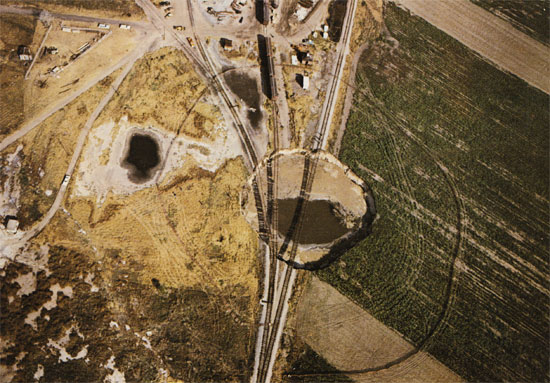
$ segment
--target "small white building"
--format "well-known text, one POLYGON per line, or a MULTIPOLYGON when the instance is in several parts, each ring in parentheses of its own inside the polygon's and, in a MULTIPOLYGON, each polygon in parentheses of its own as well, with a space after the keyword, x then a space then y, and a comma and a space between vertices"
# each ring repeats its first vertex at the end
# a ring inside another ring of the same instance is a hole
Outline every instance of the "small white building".
POLYGON ((309 88, 309 77, 305 75, 302 75, 302 87, 305 91, 306 90, 309 88))
POLYGON ((324 39, 328 39, 328 33, 326 32, 322 32, 322 38, 324 39))
POLYGON ((130 30, 131 28, 131 26, 126 24, 119 24, 119 28, 121 29, 130 30))
POLYGON ((323 32, 328 32, 329 28, 328 25, 323 25, 322 28, 323 32))
POLYGON ((17 219, 13 218, 8 218, 6 225, 6 231, 11 234, 16 234, 18 229, 19 223, 19 222, 17 219))
POLYGON ((105 29, 110 29, 110 25, 109 24, 99 23, 98 26, 98 28, 105 29))
POLYGON ((296 66, 297 64, 298 66, 298 59, 296 55, 291 55, 291 64, 296 66))
POLYGON ((66 27, 62 27, 62 31, 64 32, 68 32, 68 33, 72 32, 71 28, 66 27))

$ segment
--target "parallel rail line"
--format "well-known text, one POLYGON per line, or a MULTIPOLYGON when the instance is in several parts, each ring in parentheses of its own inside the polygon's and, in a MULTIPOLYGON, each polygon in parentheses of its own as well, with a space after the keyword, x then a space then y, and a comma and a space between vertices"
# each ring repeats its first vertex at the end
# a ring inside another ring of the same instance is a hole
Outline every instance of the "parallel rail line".
MULTIPOLYGON (((330 124, 332 103, 337 95, 339 81, 335 80, 330 83, 329 91, 327 95, 325 109, 320 123, 320 127, 318 135, 313 141, 311 147, 313 154, 307 153, 305 157, 300 193, 292 221, 284 242, 277 254, 278 259, 284 260, 283 256, 292 241, 292 245, 287 262, 288 266, 285 273, 273 325, 270 325, 271 330, 268 334, 267 347, 266 351, 269 355, 264 355, 264 360, 260 359, 259 382, 266 382, 268 374, 270 362, 273 354, 276 338, 276 332, 279 327, 285 303, 284 299, 287 295, 292 273, 293 267, 297 252, 298 242, 304 223, 304 213, 307 207, 312 186, 320 156, 319 154, 315 155, 322 147, 324 139, 330 124)), ((340 73, 345 61, 346 47, 348 43, 351 31, 356 0, 351 0, 346 15, 344 22, 344 28, 342 36, 344 38, 343 47, 338 56, 336 66, 336 73, 338 77, 340 73)))

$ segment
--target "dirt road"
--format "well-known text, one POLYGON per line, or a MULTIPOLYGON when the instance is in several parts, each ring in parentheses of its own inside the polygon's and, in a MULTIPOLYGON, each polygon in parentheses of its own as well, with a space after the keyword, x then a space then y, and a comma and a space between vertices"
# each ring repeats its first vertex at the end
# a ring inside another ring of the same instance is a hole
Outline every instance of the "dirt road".
MULTIPOLYGON (((115 93, 122 82, 133 66, 136 60, 142 56, 153 44, 155 39, 150 38, 145 41, 137 48, 123 61, 126 65, 122 73, 116 78, 109 90, 95 109, 88 119, 79 136, 77 142, 74 152, 67 170, 66 175, 72 176, 90 130, 94 122, 115 93)), ((41 220, 28 230, 24 232, 20 232, 10 240, 4 242, 0 248, 0 253, 13 254, 17 253, 16 249, 21 247, 45 228, 62 205, 67 189, 68 183, 61 185, 54 201, 47 213, 41 219, 41 220)))
POLYGON ((398 5, 421 17, 443 31, 492 62, 497 66, 521 78, 531 85, 545 92, 550 94, 550 48, 540 43, 516 29, 510 24, 467 0, 451 0, 439 1, 417 0, 392 0, 398 5))
MULTIPOLYGON (((131 52, 121 60, 98 74, 98 75, 91 79, 84 85, 60 100, 34 118, 26 122, 16 131, 3 139, 0 143, 0 152, 21 138, 59 110, 63 108, 95 85, 95 84, 125 65, 130 61, 135 61, 131 52)), ((147 30, 140 30, 141 41, 148 35, 151 35, 151 31, 147 30)), ((0 9, 0 13, 2 13, 2 9, 0 9)))
POLYGON ((364 382, 379 381, 404 382, 460 382, 461 378, 425 352, 414 353, 415 348, 398 333, 383 324, 329 285, 313 277, 299 303, 297 310, 297 331, 299 336, 304 339, 309 346, 335 367, 343 371, 352 371, 372 369, 372 372, 356 373, 349 375, 356 381, 364 382))

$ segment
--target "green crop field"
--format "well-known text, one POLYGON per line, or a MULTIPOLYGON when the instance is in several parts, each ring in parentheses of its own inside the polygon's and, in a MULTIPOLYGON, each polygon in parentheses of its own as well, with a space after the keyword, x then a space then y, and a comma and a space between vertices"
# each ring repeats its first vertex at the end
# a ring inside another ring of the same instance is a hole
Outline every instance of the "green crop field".
POLYGON ((471 381, 548 381, 549 377, 549 218, 549 97, 517 78, 499 71, 467 48, 419 18, 389 4, 386 9, 386 24, 393 38, 381 39, 367 48, 358 68, 354 105, 348 121, 340 158, 372 186, 380 218, 374 223, 371 236, 347 253, 336 263, 318 274, 383 322, 396 329, 414 344, 433 355, 463 377, 471 381))
POLYGON ((534 38, 546 44, 550 44, 550 2, 547 0, 470 0, 475 4, 491 12, 514 25, 518 29, 524 32, 534 38))

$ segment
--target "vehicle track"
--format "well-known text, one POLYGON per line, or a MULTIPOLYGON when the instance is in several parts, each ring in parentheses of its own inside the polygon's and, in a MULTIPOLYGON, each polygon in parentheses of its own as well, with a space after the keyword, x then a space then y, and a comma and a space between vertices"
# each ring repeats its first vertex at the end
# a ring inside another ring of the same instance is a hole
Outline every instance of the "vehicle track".
MULTIPOLYGON (((384 111, 382 103, 370 92, 356 88, 360 92, 373 100, 372 107, 377 108, 380 113, 393 122, 400 128, 400 132, 414 143, 418 145, 423 152, 435 163, 452 193, 456 209, 456 240, 451 254, 451 258, 444 300, 443 299, 442 308, 433 326, 427 332, 424 338, 418 343, 414 349, 395 359, 383 365, 365 369, 332 372, 323 372, 300 374, 289 374, 286 376, 317 376, 356 375, 375 372, 387 369, 404 362, 414 355, 427 348, 431 343, 433 339, 443 328, 450 314, 450 308, 454 299, 456 287, 454 280, 457 260, 462 248, 465 226, 465 207, 463 199, 460 194, 457 186, 452 176, 444 165, 439 160, 435 154, 417 137, 403 127, 403 122, 394 116, 384 111)), ((353 108, 360 113, 364 114, 365 112, 358 108, 353 108)))

